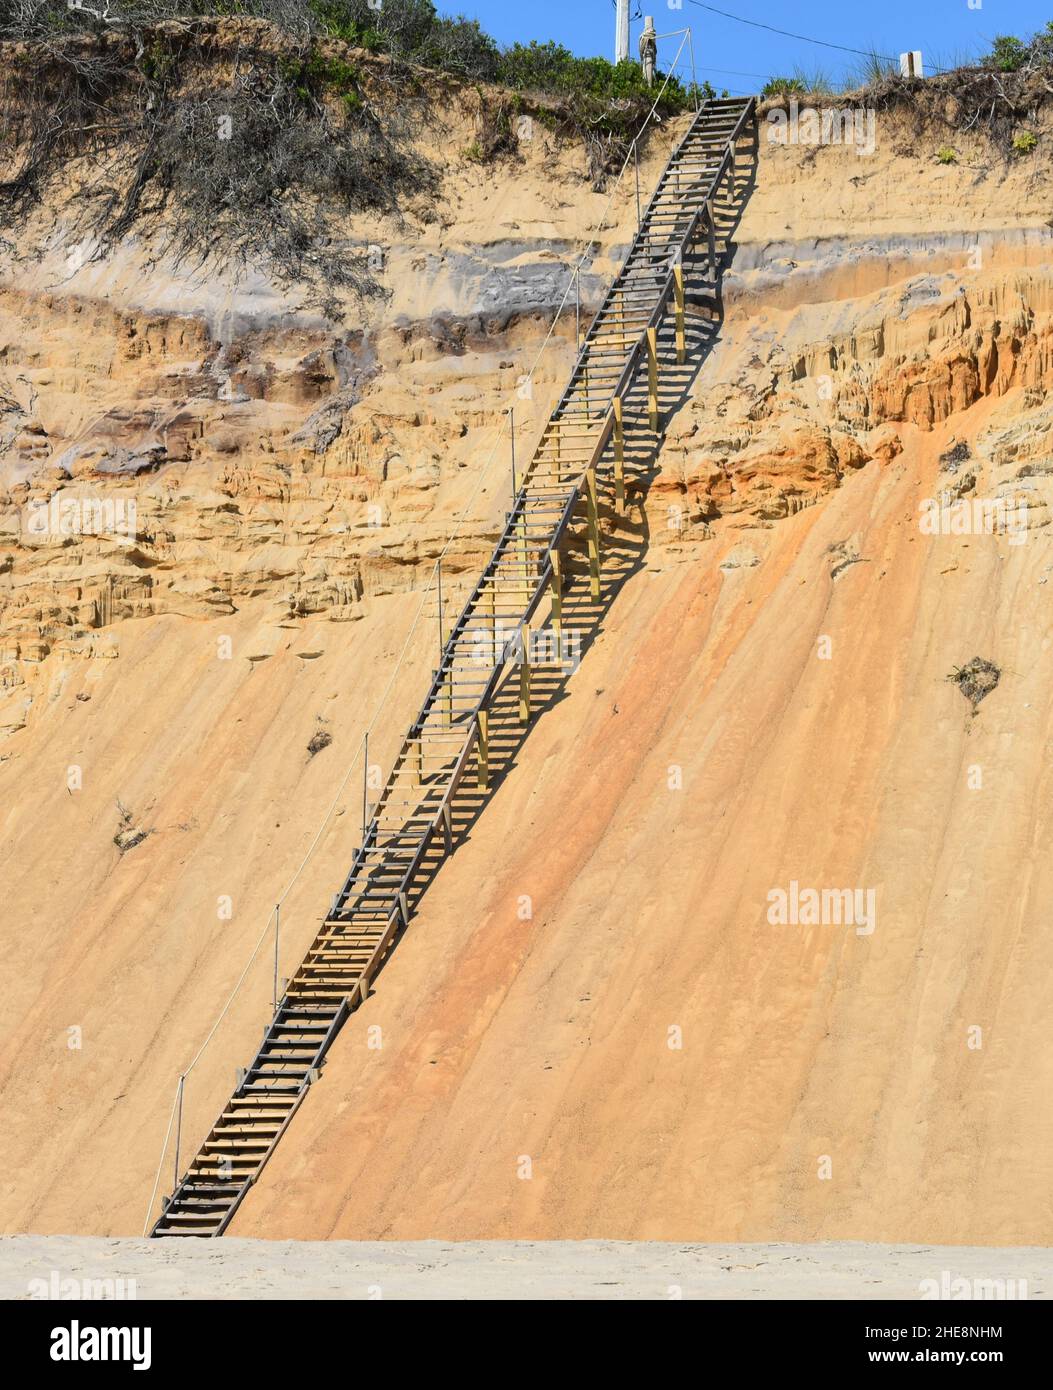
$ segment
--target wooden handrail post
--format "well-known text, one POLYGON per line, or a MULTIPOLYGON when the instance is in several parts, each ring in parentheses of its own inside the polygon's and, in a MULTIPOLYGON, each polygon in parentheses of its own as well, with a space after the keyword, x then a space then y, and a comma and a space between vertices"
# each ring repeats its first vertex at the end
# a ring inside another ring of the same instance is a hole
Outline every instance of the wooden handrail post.
POLYGON ((279 944, 280 932, 280 903, 275 905, 275 940, 273 970, 273 1012, 277 1013, 278 999, 279 944))
POLYGON ((514 504, 518 489, 515 452, 514 413, 514 407, 509 407, 507 412, 510 424, 510 451, 511 473, 511 485, 512 499, 514 504))
POLYGON ((492 663, 496 665, 498 657, 497 611, 496 590, 496 575, 493 575, 489 587, 489 603, 492 635, 491 656, 492 663))
POLYGON ((659 426, 658 405, 658 373, 657 350, 657 329, 651 326, 647 331, 648 399, 649 421, 651 431, 657 435, 659 426))
POLYGON ((488 791, 489 779, 489 710, 485 707, 481 707, 478 714, 477 789, 483 792, 488 791))
POLYGON ((442 631, 443 627, 443 604, 441 555, 436 565, 437 607, 437 615, 439 640, 440 662, 443 645, 442 631))
POLYGON ((641 210, 638 145, 637 140, 633 140, 633 147, 635 174, 636 207, 637 211, 637 226, 639 231, 641 224, 641 210))
POLYGON ((524 606, 529 601, 530 593, 529 571, 525 514, 521 512, 518 519, 516 528, 517 532, 523 602, 524 606))
POLYGON ((439 671, 440 685, 446 685, 446 697, 444 702, 446 706, 446 727, 452 726, 453 718, 453 700, 452 671, 444 673, 443 669, 446 640, 442 584, 441 556, 437 564, 437 590, 439 657, 439 671))
POLYGON ((530 651, 530 629, 529 624, 524 624, 520 630, 522 648, 520 659, 519 722, 526 725, 530 718, 531 686, 530 651))
POLYGON ((362 845, 366 844, 368 824, 368 784, 369 762, 369 736, 368 731, 364 734, 363 745, 363 780, 362 803, 362 845))
POLYGON ((551 571, 551 623, 557 646, 557 651, 562 652, 562 566, 560 552, 556 548, 550 551, 551 571))
MULTIPOLYGON (((453 684, 453 670, 452 666, 444 673, 446 716, 446 727, 452 727, 454 719, 453 684)), ((447 634, 443 634, 443 649, 445 650, 447 634)))
POLYGON ((705 203, 708 241, 709 273, 711 279, 716 282, 716 244, 715 225, 712 198, 706 198, 705 203))
POLYGON ((179 1079, 175 1144, 174 1151, 174 1173, 173 1194, 178 1190, 180 1174, 180 1151, 185 1075, 181 1074, 179 1079))
POLYGON ((684 275, 682 262, 677 262, 673 268, 675 304, 676 332, 676 352, 678 365, 683 365, 686 356, 684 275))
POLYGON ((613 398, 613 412, 614 466, 616 501, 617 514, 623 514, 625 509, 624 451, 623 399, 620 395, 613 398))
POLYGON ((598 502, 595 466, 590 466, 586 472, 587 510, 588 522, 588 547, 590 578, 590 592, 593 603, 600 600, 600 543, 598 517, 598 502))

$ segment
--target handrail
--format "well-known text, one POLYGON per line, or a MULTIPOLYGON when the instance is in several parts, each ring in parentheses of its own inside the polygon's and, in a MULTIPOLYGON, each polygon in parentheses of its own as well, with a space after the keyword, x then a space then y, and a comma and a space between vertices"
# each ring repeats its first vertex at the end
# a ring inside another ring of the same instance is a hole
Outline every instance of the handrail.
MULTIPOLYGON (((588 342, 597 321, 608 306, 611 297, 616 291, 619 276, 617 273, 612 279, 583 339, 582 347, 571 371, 568 383, 552 412, 553 416, 557 415, 573 390, 574 378, 587 357, 588 342)), ((703 119, 711 103, 708 98, 700 108, 691 124, 671 154, 666 168, 645 208, 638 219, 637 233, 647 219, 668 175, 669 168, 679 156, 681 151, 697 126, 703 119)))
MULTIPOLYGON (((455 657, 459 640, 489 580, 495 557, 515 537, 517 524, 529 497, 529 482, 539 460, 536 451, 530 462, 503 531, 491 557, 459 615, 442 650, 441 659, 420 712, 410 728, 411 737, 420 732, 444 686, 446 670, 455 657)), ((726 143, 725 152, 703 195, 703 204, 693 215, 670 259, 671 266, 680 260, 695 238, 704 210, 708 216, 708 204, 734 161, 734 148, 753 106, 746 105, 726 143)), ((550 549, 557 545, 565 531, 588 469, 596 466, 610 438, 614 422, 612 406, 607 406, 590 463, 581 471, 558 527, 553 532, 550 549)), ((574 379, 588 360, 593 332, 620 280, 620 274, 613 279, 603 305, 594 317, 570 375, 570 381, 552 415, 553 419, 574 390, 574 379)), ((612 395, 612 399, 625 393, 636 373, 648 330, 644 329, 629 349, 626 364, 612 395)), ((641 218, 641 227, 646 221, 682 148, 709 112, 707 100, 678 145, 641 218)), ((661 322, 674 281, 672 267, 663 282, 648 324, 649 329, 661 322)), ((520 626, 527 622, 540 602, 551 576, 549 561, 541 573, 520 626)), ((456 722, 473 719, 492 693, 506 660, 502 655, 473 711, 456 722)), ((395 769, 377 804, 377 813, 383 807, 385 796, 394 779, 395 769)), ((349 884, 356 875, 348 876, 349 884)))

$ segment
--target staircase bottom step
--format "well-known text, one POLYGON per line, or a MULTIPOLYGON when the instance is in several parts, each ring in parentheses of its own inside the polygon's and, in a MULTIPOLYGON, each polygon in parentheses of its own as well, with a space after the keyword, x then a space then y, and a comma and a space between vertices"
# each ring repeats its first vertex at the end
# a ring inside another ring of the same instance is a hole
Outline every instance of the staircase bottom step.
POLYGON ((153 1233, 155 1237, 164 1237, 169 1236, 183 1238, 213 1238, 217 1232, 215 1228, 210 1230, 175 1227, 158 1226, 153 1233))

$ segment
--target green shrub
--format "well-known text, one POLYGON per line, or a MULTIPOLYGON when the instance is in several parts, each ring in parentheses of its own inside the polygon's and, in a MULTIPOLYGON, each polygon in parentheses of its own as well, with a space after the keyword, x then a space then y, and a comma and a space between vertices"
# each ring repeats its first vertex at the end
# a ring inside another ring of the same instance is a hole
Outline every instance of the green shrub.
MULTIPOLYGON (((516 92, 531 92, 562 99, 567 113, 567 124, 591 137, 627 140, 633 136, 657 97, 659 115, 672 115, 690 108, 696 96, 673 75, 659 96, 666 75, 657 73, 657 90, 647 87, 640 64, 627 60, 614 64, 601 57, 579 58, 559 43, 533 41, 528 44, 515 43, 502 52, 495 76, 498 82, 516 92)), ((713 89, 708 83, 698 90, 700 95, 713 96, 713 89)))
POLYGON ((883 57, 871 48, 857 68, 857 77, 858 85, 862 87, 877 86, 895 76, 898 72, 898 66, 893 60, 883 57))
POLYGON ((500 52, 495 41, 481 29, 478 21, 460 17, 454 18, 438 17, 427 37, 414 53, 414 62, 466 77, 493 80, 499 65, 500 52))
POLYGON ((799 77, 774 77, 767 82, 761 92, 761 97, 769 97, 804 93, 808 90, 803 79, 799 77))
POLYGON ((1014 36, 1001 35, 995 38, 992 51, 987 61, 1001 72, 1017 72, 1024 66, 1029 56, 1029 48, 1023 41, 1014 36))
POLYGON ((937 160, 944 165, 951 165, 958 163, 958 156, 957 151, 950 147, 944 146, 937 153, 937 160))
POLYGON ((1013 136, 1012 145, 1014 153, 1021 156, 1032 152, 1038 144, 1038 138, 1032 131, 1020 131, 1013 136))

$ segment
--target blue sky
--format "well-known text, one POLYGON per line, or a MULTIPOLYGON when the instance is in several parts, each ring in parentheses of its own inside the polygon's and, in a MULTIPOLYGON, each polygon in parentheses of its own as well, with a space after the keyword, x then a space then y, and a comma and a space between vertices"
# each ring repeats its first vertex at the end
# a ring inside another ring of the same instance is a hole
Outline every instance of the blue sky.
MULTIPOLYGON (((995 34, 1029 35, 1053 18, 1053 0, 971 0, 870 0, 795 0, 787 4, 769 0, 711 0, 718 9, 801 35, 894 56, 907 49, 921 49, 927 63, 945 67, 985 51, 995 34)), ((717 85, 735 91, 755 91, 768 75, 820 69, 834 80, 852 74, 860 58, 751 27, 680 0, 681 8, 669 8, 677 0, 630 0, 630 14, 653 13, 659 34, 691 25, 698 73, 717 85)), ((500 42, 555 39, 578 53, 613 57, 614 0, 459 0, 434 0, 440 12, 474 17, 500 42)), ((642 17, 631 22, 631 50, 634 54, 642 17)), ((659 45, 668 63, 679 39, 659 45)))

